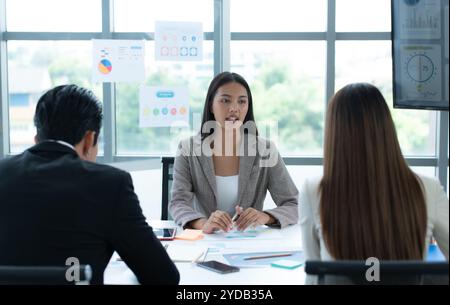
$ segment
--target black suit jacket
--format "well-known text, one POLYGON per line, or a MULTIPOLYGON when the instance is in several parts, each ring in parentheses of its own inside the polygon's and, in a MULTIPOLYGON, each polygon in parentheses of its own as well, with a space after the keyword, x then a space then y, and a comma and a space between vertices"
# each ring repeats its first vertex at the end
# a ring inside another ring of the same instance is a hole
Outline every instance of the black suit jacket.
POLYGON ((116 251, 135 274, 141 284, 177 284, 179 280, 179 273, 143 216, 138 199, 134 191, 131 177, 127 172, 108 166, 82 160, 73 149, 55 142, 42 142, 27 150, 22 154, 0 161, 0 265, 60 265, 64 266, 68 257, 77 257, 81 264, 90 264, 93 270, 92 284, 103 284, 103 273, 114 251, 116 251))

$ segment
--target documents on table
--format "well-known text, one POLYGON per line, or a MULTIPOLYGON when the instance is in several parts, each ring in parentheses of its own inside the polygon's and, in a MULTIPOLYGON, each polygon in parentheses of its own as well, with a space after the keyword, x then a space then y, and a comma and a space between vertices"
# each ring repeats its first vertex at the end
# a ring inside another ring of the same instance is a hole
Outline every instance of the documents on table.
POLYGON ((223 254, 223 256, 230 265, 240 267, 266 267, 277 261, 286 257, 291 261, 295 261, 302 265, 304 261, 303 251, 281 251, 259 252, 243 252, 223 254))
POLYGON ((201 260, 201 259, 207 251, 207 247, 196 244, 181 244, 168 243, 166 246, 166 250, 168 254, 172 261, 177 262, 196 262, 201 260))

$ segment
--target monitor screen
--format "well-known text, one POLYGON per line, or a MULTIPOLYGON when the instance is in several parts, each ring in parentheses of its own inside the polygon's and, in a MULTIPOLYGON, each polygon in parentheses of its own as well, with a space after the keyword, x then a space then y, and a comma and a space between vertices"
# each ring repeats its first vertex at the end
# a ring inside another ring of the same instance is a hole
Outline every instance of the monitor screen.
POLYGON ((392 0, 392 41, 393 75, 394 107, 398 108, 448 110, 449 104, 449 0, 392 0))

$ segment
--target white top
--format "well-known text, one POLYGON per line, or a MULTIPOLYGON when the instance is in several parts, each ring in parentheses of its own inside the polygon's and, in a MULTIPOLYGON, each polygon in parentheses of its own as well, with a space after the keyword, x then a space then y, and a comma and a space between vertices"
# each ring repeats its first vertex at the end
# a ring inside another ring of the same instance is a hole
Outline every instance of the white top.
MULTIPOLYGON (((324 243, 322 232, 322 226, 320 220, 320 210, 319 212, 320 198, 318 188, 321 178, 316 178, 305 181, 302 187, 299 203, 299 218, 302 234, 302 244, 306 260, 333 260, 324 243)), ((449 201, 439 181, 434 178, 419 176, 423 184, 425 191, 425 198, 427 209, 427 224, 426 241, 424 257, 425 259, 431 237, 435 238, 440 249, 448 261, 449 257, 449 201)), ((306 282, 310 284, 315 282, 315 277, 308 276, 306 282)))
POLYGON ((235 206, 237 205, 238 195, 238 175, 230 176, 216 176, 217 196, 218 196, 217 201, 217 210, 226 211, 232 216, 235 214, 235 206))

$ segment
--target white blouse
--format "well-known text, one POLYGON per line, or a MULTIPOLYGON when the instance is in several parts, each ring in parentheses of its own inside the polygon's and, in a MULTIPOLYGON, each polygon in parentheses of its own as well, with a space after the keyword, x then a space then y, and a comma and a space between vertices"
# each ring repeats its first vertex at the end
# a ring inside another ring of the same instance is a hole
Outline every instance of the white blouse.
POLYGON ((229 213, 231 218, 235 213, 235 206, 237 205, 238 195, 238 175, 230 176, 219 176, 215 175, 216 179, 217 195, 218 195, 217 202, 217 210, 225 211, 229 213))

